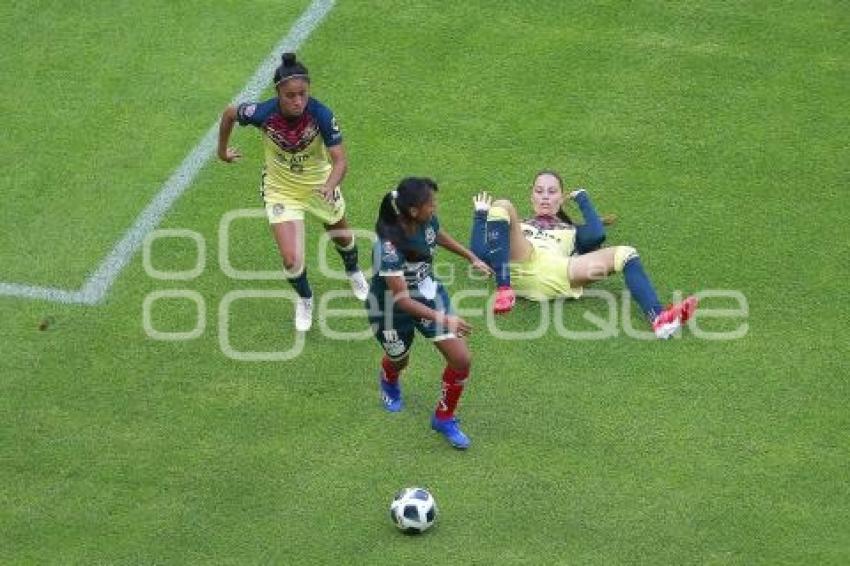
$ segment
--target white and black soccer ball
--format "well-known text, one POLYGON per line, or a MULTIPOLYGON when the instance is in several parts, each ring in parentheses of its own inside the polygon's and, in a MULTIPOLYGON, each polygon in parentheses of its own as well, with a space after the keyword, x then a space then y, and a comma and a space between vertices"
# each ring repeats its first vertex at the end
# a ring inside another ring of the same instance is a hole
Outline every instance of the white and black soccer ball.
POLYGON ((407 534, 418 534, 424 532, 433 525, 437 516, 437 508, 436 501, 428 490, 418 487, 410 487, 402 490, 396 494, 390 506, 390 515, 393 522, 401 531, 407 534))

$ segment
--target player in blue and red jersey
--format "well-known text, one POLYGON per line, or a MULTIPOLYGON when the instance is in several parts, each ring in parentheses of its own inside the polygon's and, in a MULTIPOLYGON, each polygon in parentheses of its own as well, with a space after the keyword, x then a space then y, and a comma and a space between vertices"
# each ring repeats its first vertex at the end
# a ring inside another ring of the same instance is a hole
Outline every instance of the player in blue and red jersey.
POLYGON ((667 339, 691 317, 697 306, 696 297, 689 297, 680 303, 663 308, 651 282, 644 270, 636 249, 630 246, 600 247, 605 238, 603 223, 583 188, 564 194, 562 179, 555 171, 543 170, 535 176, 531 189, 531 199, 535 216, 521 221, 513 204, 507 200, 493 201, 486 192, 475 197, 471 248, 494 269, 497 285, 494 312, 503 313, 512 310, 516 294, 536 301, 562 297, 579 299, 585 286, 606 277, 613 272, 622 273, 627 287, 651 324, 657 337, 667 339), (561 210, 566 197, 575 200, 585 219, 585 224, 577 225, 561 210))
POLYGON ((277 96, 263 102, 248 102, 226 108, 220 122, 218 149, 218 157, 227 163, 241 158, 240 152, 227 146, 234 124, 253 125, 262 131, 265 150, 265 164, 262 177, 262 194, 269 222, 281 255, 287 277, 300 298, 296 306, 295 326, 298 331, 308 331, 312 324, 312 291, 307 279, 304 257, 304 229, 305 211, 319 219, 331 236, 342 259, 353 290, 358 299, 364 300, 368 291, 368 283, 358 267, 357 248, 345 217, 345 203, 339 187, 347 171, 347 160, 340 129, 332 110, 310 96, 310 79, 307 68, 291 53, 283 53, 281 64, 273 74, 277 96))
POLYGON ((471 355, 463 337, 471 331, 471 325, 453 313, 448 295, 433 271, 433 259, 438 245, 470 261, 474 268, 489 275, 493 272, 484 262, 442 230, 435 214, 435 192, 438 188, 435 182, 427 178, 408 177, 402 180, 396 190, 386 194, 382 201, 376 227, 378 239, 374 247, 376 269, 365 304, 375 336, 385 352, 379 377, 381 397, 385 408, 392 412, 400 411, 403 405, 399 383, 400 372, 407 366, 415 330, 432 341, 447 363, 442 376, 442 393, 431 422, 432 428, 446 437, 452 446, 463 450, 470 445, 470 439, 459 429, 454 413, 469 374, 471 355))

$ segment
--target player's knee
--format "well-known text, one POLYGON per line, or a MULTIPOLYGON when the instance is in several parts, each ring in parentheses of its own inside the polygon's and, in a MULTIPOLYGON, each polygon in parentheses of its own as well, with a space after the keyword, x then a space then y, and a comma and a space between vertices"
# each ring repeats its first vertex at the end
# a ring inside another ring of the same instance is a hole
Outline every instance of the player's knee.
POLYGON ((512 202, 507 199, 496 199, 490 207, 490 211, 489 218, 497 217, 494 219, 501 219, 498 217, 504 217, 503 220, 510 220, 510 217, 516 214, 516 208, 512 202))
POLYGON ((492 204, 492 206, 496 206, 504 208, 508 210, 514 209, 513 203, 508 199, 496 199, 492 204))
POLYGON ((389 354, 385 352, 385 359, 395 370, 400 372, 406 368, 408 364, 409 359, 409 355, 407 353, 403 354, 401 358, 393 358, 389 357, 389 354))
POLYGON ((634 247, 628 246, 616 246, 614 249, 614 267, 615 271, 620 272, 623 270, 626 263, 631 260, 640 257, 637 251, 634 247))
POLYGON ((448 361, 448 365, 452 368, 459 371, 468 372, 471 366, 471 354, 467 349, 466 351, 454 353, 448 361))
POLYGON ((514 205, 508 199, 499 199, 494 201, 489 210, 488 215, 488 221, 505 221, 510 222, 512 217, 516 217, 516 211, 514 205))
POLYGON ((341 237, 334 239, 334 243, 337 249, 343 251, 351 251, 355 246, 354 238, 349 235, 347 236, 341 237))
POLYGON ((281 250, 280 255, 288 277, 297 277, 304 270, 304 263, 302 255, 296 250, 281 250))
POLYGON ((284 269, 286 277, 291 279, 299 277, 304 272, 305 266, 303 260, 296 258, 283 258, 284 269))
POLYGON ((335 229, 331 226, 325 225, 327 232, 337 249, 345 251, 352 249, 355 245, 353 235, 349 229, 335 229))

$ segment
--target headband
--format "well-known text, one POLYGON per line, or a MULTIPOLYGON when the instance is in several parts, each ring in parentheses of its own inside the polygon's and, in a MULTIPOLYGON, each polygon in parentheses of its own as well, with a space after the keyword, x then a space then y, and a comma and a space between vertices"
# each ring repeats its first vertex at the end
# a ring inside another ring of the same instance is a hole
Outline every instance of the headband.
POLYGON ((275 86, 276 86, 287 80, 297 78, 303 79, 309 81, 309 75, 302 73, 300 74, 294 74, 282 77, 277 81, 275 82, 275 86))

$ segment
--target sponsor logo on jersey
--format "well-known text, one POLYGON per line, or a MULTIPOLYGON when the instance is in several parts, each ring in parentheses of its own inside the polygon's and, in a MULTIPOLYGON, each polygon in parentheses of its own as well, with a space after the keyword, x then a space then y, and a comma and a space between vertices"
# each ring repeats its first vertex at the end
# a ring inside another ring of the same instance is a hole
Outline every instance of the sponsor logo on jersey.
POLYGON ((392 242, 388 241, 384 241, 382 245, 383 260, 388 263, 394 263, 398 262, 399 258, 397 251, 395 247, 392 242))
POLYGON ((398 335, 397 330, 383 330, 384 341, 383 345, 385 350, 390 357, 397 357, 404 353, 405 349, 405 345, 398 335))

